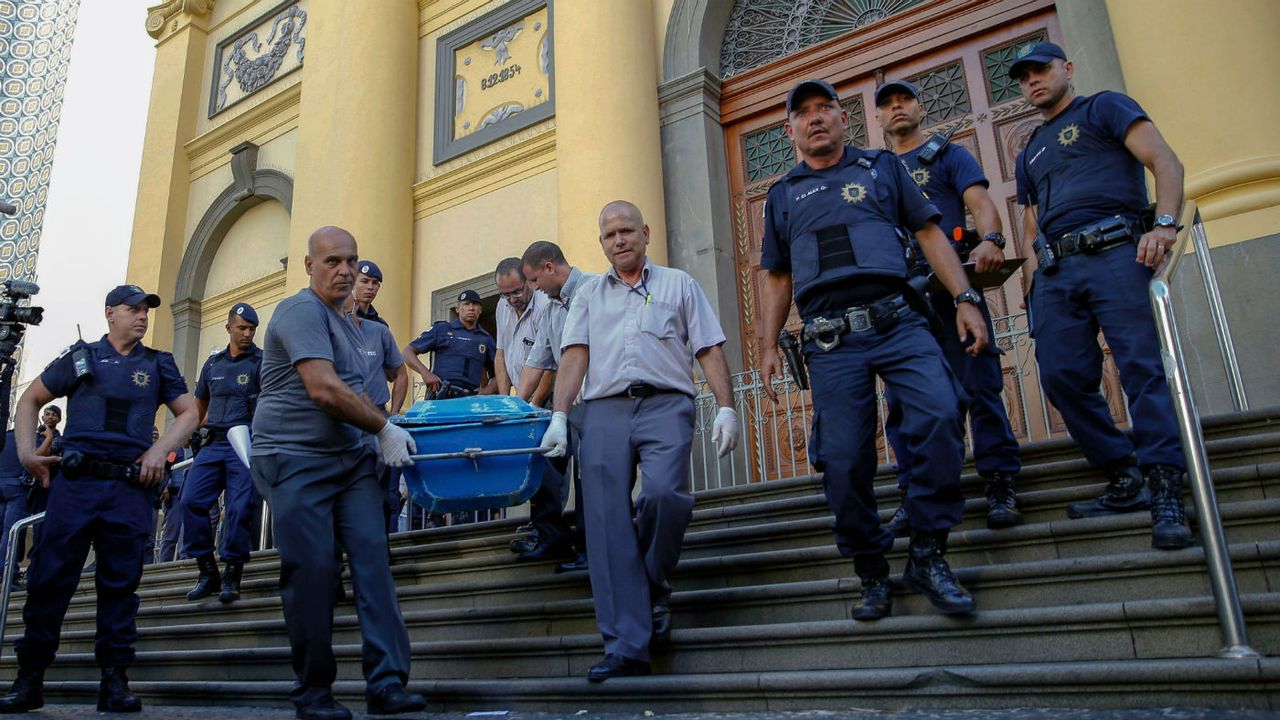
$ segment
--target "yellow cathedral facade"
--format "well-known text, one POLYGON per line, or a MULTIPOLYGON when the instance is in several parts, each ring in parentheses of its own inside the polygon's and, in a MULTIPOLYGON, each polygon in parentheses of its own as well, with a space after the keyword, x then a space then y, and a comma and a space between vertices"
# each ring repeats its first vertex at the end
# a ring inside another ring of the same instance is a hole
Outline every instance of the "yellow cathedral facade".
MULTIPOLYGON (((1003 75, 1018 48, 1042 38, 1061 43, 1077 65, 1076 92, 1122 90, 1142 103, 1186 165, 1187 193, 1203 216, 1253 403, 1280 403, 1280 377, 1270 369, 1271 318, 1280 307, 1269 276, 1280 261, 1280 89, 1261 78, 1280 65, 1280 3, 1268 0, 463 0, 171 0, 151 8, 145 20, 156 54, 127 278, 167 300, 153 321, 147 344, 173 350, 191 382, 204 356, 227 341, 221 326, 232 303, 248 301, 268 325, 274 305, 306 284, 303 260, 308 234, 322 225, 340 225, 356 235, 362 257, 378 262, 386 278, 377 306, 401 344, 447 314, 459 289, 475 288, 491 308, 498 298, 492 275, 496 263, 541 238, 558 242, 574 265, 598 271, 606 265, 597 240, 596 214, 606 201, 622 198, 638 204, 652 229, 652 259, 690 271, 715 305, 730 341, 726 349, 735 371, 753 367, 761 203, 769 185, 796 161, 782 128, 785 92, 798 80, 819 76, 835 84, 850 115, 849 143, 884 147, 870 96, 884 79, 911 78, 925 93, 926 132, 949 130, 981 160, 1008 233, 1020 231, 1011 162, 1039 118, 1003 75)), ((1026 341, 1017 279, 987 294, 1008 350, 1026 341)), ((1192 368, 1203 413, 1230 410, 1215 351, 1205 350, 1192 368)), ((1198 279, 1188 275, 1181 284, 1189 342, 1213 343, 1198 279)), ((1022 402, 1020 437, 1045 437, 1053 419, 1022 402)), ((1013 356, 1007 369, 1010 393, 1030 393, 1035 370, 1013 356)))

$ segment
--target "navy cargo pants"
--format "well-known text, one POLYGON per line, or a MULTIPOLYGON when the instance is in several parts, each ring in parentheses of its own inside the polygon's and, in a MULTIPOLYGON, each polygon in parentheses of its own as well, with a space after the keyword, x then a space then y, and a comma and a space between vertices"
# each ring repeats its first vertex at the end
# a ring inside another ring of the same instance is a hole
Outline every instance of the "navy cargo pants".
POLYGON ((195 558, 214 552, 215 529, 210 522, 210 508, 216 505, 219 497, 225 490, 226 535, 222 544, 222 557, 223 561, 244 563, 248 561, 253 540, 253 516, 259 497, 248 469, 235 453, 229 442, 223 438, 204 447, 188 472, 179 497, 179 503, 183 517, 183 551, 187 557, 195 558))

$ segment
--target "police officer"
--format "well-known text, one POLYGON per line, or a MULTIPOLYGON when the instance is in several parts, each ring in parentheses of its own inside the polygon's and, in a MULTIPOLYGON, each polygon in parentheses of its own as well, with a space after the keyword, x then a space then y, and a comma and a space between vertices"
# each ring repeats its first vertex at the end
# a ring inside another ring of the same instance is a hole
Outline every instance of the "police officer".
MULTIPOLYGON (((376 265, 363 259, 358 265, 357 279, 350 314, 363 339, 362 352, 366 360, 365 393, 371 402, 387 416, 400 413, 408 391, 408 377, 403 358, 388 325, 379 318, 366 318, 361 316, 359 297, 363 279, 366 289, 371 278, 366 271, 377 272, 376 265)), ((384 500, 385 523, 388 533, 396 531, 395 519, 401 509, 398 469, 379 462, 376 469, 384 500)))
POLYGON ((583 401, 579 458, 591 482, 584 489, 590 572, 597 622, 604 639, 606 657, 588 670, 587 679, 593 683, 620 676, 649 674, 651 646, 668 642, 671 624, 669 577, 676 565, 695 499, 690 492, 690 454, 694 425, 692 362, 696 358, 720 407, 713 425, 712 439, 724 457, 738 442, 738 417, 733 409, 728 367, 721 347, 726 338, 700 286, 683 271, 655 265, 645 257, 650 232, 635 204, 617 200, 605 206, 599 217, 600 242, 612 269, 577 292, 561 340, 563 354, 556 380, 553 418, 541 444, 563 457, 568 445, 567 413, 581 390, 583 401), (641 487, 632 512, 637 459, 640 467, 641 487))
POLYGON ((380 291, 383 281, 383 275, 378 265, 371 260, 361 259, 357 266, 358 273, 353 291, 353 297, 356 303, 356 314, 360 319, 371 320, 387 327, 386 322, 377 311, 373 303, 380 291))
POLYGON ((95 343, 77 342, 56 358, 24 392, 17 405, 14 434, 23 465, 50 493, 39 549, 33 556, 28 575, 28 592, 23 614, 25 633, 15 644, 19 670, 11 691, 0 700, 0 713, 26 712, 43 706, 43 675, 58 649, 61 621, 74 594, 91 544, 96 548, 97 632, 94 651, 103 673, 98 696, 98 711, 138 712, 142 703, 129 692, 126 669, 134 659, 139 584, 152 515, 152 490, 162 479, 167 454, 195 429, 199 413, 171 354, 143 346, 149 310, 160 305, 160 298, 134 285, 121 285, 105 296, 108 333, 95 343), (69 398, 63 457, 35 455, 33 440, 38 408, 61 395, 69 398), (154 444, 149 438, 159 406, 166 405, 176 416, 166 433, 154 444), (61 459, 63 472, 50 487, 49 467, 61 459))
POLYGON ((251 551, 253 511, 260 501, 247 468, 238 458, 227 438, 227 431, 234 426, 251 424, 260 387, 261 350, 253 343, 260 318, 248 303, 239 302, 229 310, 225 327, 229 337, 228 345, 210 355, 202 367, 195 392, 206 436, 201 450, 189 472, 178 500, 183 518, 183 553, 197 560, 199 575, 196 585, 186 596, 189 601, 198 601, 219 591, 219 602, 226 604, 239 598, 242 571, 251 551), (214 551, 215 532, 210 522, 210 509, 225 490, 225 537, 221 543, 225 570, 220 577, 214 551))
POLYGON ((1023 241, 1033 241, 1046 262, 1032 264, 1033 279, 1028 304, 1042 386, 1091 464, 1104 470, 1109 480, 1103 495, 1093 501, 1072 504, 1067 511, 1074 518, 1142 510, 1151 506, 1153 547, 1177 550, 1194 542, 1184 516, 1182 496, 1184 458, 1146 289, 1154 270, 1175 240, 1183 190, 1183 167, 1143 109, 1127 95, 1106 91, 1090 96, 1075 96, 1071 85, 1074 69, 1061 47, 1045 41, 1021 53, 1008 71, 1019 83, 1024 98, 1038 109, 1046 122, 1034 131, 1016 163, 1018 200, 1026 209, 1023 241), (1100 328, 1118 367, 1133 423, 1134 442, 1115 427, 1100 390, 1103 356, 1096 337, 1100 328), (1143 166, 1154 174, 1156 198, 1154 226, 1147 230, 1139 219, 1148 202, 1143 166))
MULTIPOLYGON (((536 398, 548 379, 554 378, 561 359, 561 342, 572 301, 578 289, 599 276, 570 265, 559 246, 548 241, 536 241, 527 248, 521 258, 524 274, 532 284, 549 297, 534 345, 528 355, 521 373, 517 394, 524 399, 536 398)), ((577 551, 574 560, 558 564, 555 568, 556 573, 584 571, 589 569, 587 551, 580 464, 576 457, 576 451, 580 443, 579 432, 582 406, 579 401, 570 411, 570 443, 566 455, 574 455, 573 470, 575 517, 572 542, 577 551)), ((567 474, 563 482, 553 489, 557 493, 556 502, 561 509, 567 501, 567 474)), ((555 466, 560 462, 553 458, 550 463, 555 466)), ((561 465, 567 473, 568 463, 561 465)))
MULTIPOLYGON (((939 224, 962 260, 973 262, 978 273, 992 272, 1002 265, 1005 241, 998 212, 987 190, 989 183, 974 157, 962 146, 948 142, 932 157, 926 156, 926 138, 919 128, 925 112, 915 85, 902 80, 885 83, 875 93, 878 120, 886 132, 893 150, 906 166, 919 188, 942 215, 939 224), (977 233, 965 229, 965 207, 974 217, 977 233)), ((937 337, 963 392, 971 425, 976 469, 985 482, 988 507, 986 525, 993 529, 1012 527, 1023 522, 1015 494, 1016 475, 1021 468, 1018 446, 1002 398, 1004 383, 999 351, 992 342, 976 357, 968 354, 951 328, 955 323, 955 307, 947 293, 933 292, 931 302, 944 330, 937 337)), ((898 431, 902 409, 896 395, 890 394, 890 410, 885 431, 899 458, 899 484, 905 496, 910 470, 898 431)), ((904 504, 895 514, 889 526, 896 536, 910 533, 904 504)), ((985 303, 980 305, 989 338, 995 336, 990 313, 985 303)), ((925 274, 929 267, 917 256, 925 274)))
POLYGON ((487 331, 478 325, 482 310, 481 298, 476 291, 468 289, 459 294, 456 309, 457 319, 452 321, 438 321, 402 349, 402 354, 407 365, 422 377, 429 391, 441 398, 493 393, 497 389, 494 381, 496 341, 487 331), (434 350, 433 370, 429 370, 418 358, 420 354, 434 350))
POLYGON ((904 582, 946 613, 968 613, 975 607, 973 598, 960 586, 944 558, 949 529, 961 521, 963 505, 959 484, 963 447, 956 384, 927 322, 905 296, 910 244, 902 227, 912 230, 929 262, 954 299, 958 338, 972 337, 967 351, 974 355, 985 348, 988 333, 979 309, 983 295, 969 287, 957 257, 937 225, 941 213, 921 195, 909 173, 891 151, 848 148, 841 142, 848 120, 833 87, 820 79, 798 83, 787 96, 787 134, 795 141, 801 162, 770 189, 766 202, 761 267, 767 271, 762 291, 761 368, 765 389, 773 398, 772 379, 782 376, 777 343, 793 296, 805 325, 804 349, 812 384, 815 424, 810 451, 824 475, 824 491, 835 516, 836 545, 844 556, 851 557, 862 583, 862 602, 853 612, 855 619, 876 620, 892 611, 887 554, 894 536, 879 524, 874 495, 876 407, 873 402, 875 378, 878 374, 903 406, 902 436, 911 470, 906 505, 912 531, 904 582))

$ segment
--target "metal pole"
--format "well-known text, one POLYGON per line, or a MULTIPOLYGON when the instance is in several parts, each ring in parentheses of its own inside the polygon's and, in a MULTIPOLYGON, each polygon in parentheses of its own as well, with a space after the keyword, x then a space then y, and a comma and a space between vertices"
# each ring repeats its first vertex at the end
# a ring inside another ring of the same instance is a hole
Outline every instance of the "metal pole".
POLYGON ((260 530, 259 547, 263 550, 269 549, 267 544, 271 519, 271 514, 270 507, 265 498, 262 502, 262 520, 260 530))
POLYGON ((2 654, 10 598, 12 589, 13 567, 16 557, 17 537, 29 526, 42 522, 45 516, 44 511, 16 521, 10 530, 8 539, 9 543, 6 552, 3 579, 0 583, 0 654, 2 654))
POLYGON ((1206 236, 1199 212, 1196 210, 1190 236, 1194 245, 1212 321, 1216 335, 1234 407, 1237 412, 1247 411, 1249 407, 1244 384, 1231 335, 1206 236))

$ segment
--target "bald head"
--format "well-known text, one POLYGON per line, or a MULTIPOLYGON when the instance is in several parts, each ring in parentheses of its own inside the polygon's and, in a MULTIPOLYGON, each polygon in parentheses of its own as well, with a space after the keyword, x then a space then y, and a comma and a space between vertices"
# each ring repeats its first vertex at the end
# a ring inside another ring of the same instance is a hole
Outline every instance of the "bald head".
POLYGON ((624 280, 630 281, 633 274, 638 275, 644 266, 647 246, 649 241, 649 228, 644 222, 641 212, 637 206, 627 201, 617 200, 606 204, 600 214, 599 220, 601 245, 610 263, 624 280))
POLYGON ((645 225, 641 211, 636 205, 628 201, 622 200, 616 200, 606 204, 601 211, 598 220, 599 225, 603 229, 607 216, 614 215, 621 215, 625 217, 636 225, 641 226, 645 225))
POLYGON ((335 226, 324 226, 313 232, 308 240, 307 255, 313 258, 322 257, 335 247, 340 247, 348 243, 354 250, 356 242, 351 233, 342 228, 335 226))
POLYGON ((308 251, 305 261, 306 272, 310 277, 310 289, 324 301, 338 310, 350 295, 355 281, 358 258, 357 244, 351 233, 339 227, 327 226, 314 231, 308 240, 308 251))

